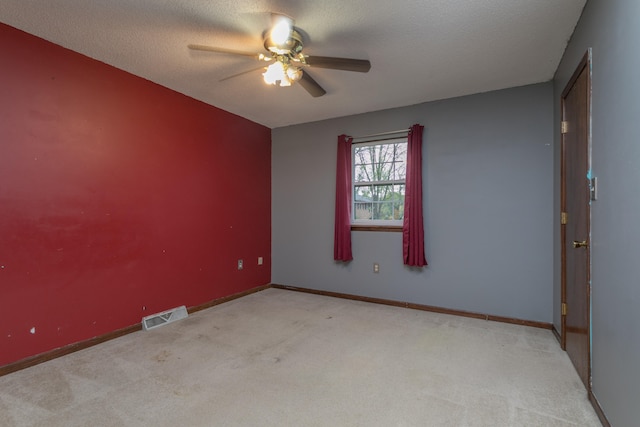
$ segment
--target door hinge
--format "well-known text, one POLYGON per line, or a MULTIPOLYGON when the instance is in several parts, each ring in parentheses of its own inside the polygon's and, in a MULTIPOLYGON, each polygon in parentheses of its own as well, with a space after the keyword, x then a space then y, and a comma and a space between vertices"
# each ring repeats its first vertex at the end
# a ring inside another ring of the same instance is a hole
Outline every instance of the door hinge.
POLYGON ((562 303, 561 308, 561 314, 564 316, 568 315, 567 314, 567 305, 566 303, 562 303))
POLYGON ((562 121, 561 124, 561 133, 564 134, 568 133, 569 123, 568 121, 562 121))
POLYGON ((566 225, 568 220, 568 216, 567 212, 561 212, 561 223, 562 225, 566 225))

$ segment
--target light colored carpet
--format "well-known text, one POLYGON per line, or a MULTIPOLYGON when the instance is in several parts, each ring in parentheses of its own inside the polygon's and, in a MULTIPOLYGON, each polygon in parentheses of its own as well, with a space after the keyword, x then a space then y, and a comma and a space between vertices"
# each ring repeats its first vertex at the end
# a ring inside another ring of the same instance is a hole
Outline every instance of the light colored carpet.
POLYGON ((270 289, 211 308, 151 331, 136 333, 0 378, 0 426, 459 426, 600 426, 576 372, 550 331, 275 289, 270 289))

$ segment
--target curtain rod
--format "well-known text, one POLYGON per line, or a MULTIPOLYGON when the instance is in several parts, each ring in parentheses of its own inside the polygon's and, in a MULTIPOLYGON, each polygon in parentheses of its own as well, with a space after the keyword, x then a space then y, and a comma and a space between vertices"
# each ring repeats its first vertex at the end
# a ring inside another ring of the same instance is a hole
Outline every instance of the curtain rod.
POLYGON ((410 129, 406 128, 408 129, 404 129, 393 131, 391 131, 373 134, 367 135, 362 136, 352 137, 353 140, 360 139, 374 138, 382 136, 392 135, 397 134, 401 134, 408 133, 410 129))

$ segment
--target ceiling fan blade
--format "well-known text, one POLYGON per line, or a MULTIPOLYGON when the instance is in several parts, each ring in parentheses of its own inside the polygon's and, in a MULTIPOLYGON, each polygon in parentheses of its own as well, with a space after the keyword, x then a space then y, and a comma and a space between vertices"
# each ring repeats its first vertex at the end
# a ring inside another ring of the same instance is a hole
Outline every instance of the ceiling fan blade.
POLYGON ((369 71, 371 67, 371 63, 367 60, 343 58, 316 56, 307 56, 305 59, 307 64, 312 67, 332 69, 348 71, 361 72, 365 73, 369 71))
POLYGON ((323 96, 327 92, 307 73, 302 70, 302 76, 298 82, 306 91, 314 97, 318 97, 323 96))
POLYGON ((222 82, 233 78, 238 77, 242 75, 254 72, 258 70, 261 70, 265 68, 264 66, 260 66, 260 67, 251 69, 225 77, 219 80, 219 82, 222 82))
POLYGON ((188 48, 192 50, 206 51, 218 53, 237 55, 251 57, 257 59, 262 59, 260 54, 223 48, 208 46, 204 45, 190 44, 189 43, 188 48))

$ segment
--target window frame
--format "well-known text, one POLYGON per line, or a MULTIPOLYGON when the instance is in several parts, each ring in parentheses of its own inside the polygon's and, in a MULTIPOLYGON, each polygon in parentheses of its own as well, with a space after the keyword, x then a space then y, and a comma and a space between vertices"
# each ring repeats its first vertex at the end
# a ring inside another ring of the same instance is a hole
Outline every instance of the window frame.
MULTIPOLYGON (((401 143, 408 147, 408 135, 403 136, 365 141, 353 142, 351 148, 351 190, 352 194, 351 207, 351 229, 355 231, 389 231, 393 232, 402 231, 403 223, 403 219, 393 220, 371 219, 355 219, 356 193, 356 188, 360 186, 356 182, 356 148, 364 146, 368 146, 389 145, 401 143)), ((405 170, 405 176, 403 180, 372 181, 371 184, 394 185, 403 185, 406 193, 406 168, 405 170)), ((406 167, 406 152, 404 162, 406 167)))

